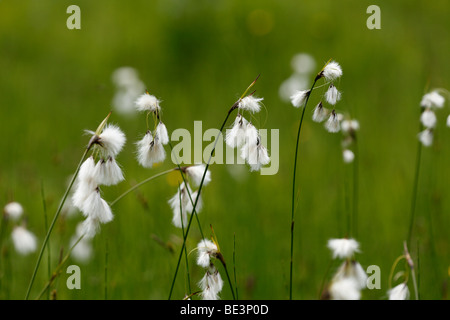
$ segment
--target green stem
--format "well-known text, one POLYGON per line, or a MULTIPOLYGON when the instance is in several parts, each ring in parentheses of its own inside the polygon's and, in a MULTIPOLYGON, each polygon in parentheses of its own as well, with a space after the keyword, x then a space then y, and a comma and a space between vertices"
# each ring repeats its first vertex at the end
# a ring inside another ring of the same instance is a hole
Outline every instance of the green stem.
MULTIPOLYGON (((41 182, 41 195, 43 204, 44 218, 44 226, 45 230, 48 230, 48 221, 46 205, 44 187, 43 182, 41 182)), ((51 257, 50 242, 48 242, 47 245, 47 261, 48 273, 49 279, 51 276, 51 257)), ((47 293, 47 299, 50 300, 50 287, 47 293)))
POLYGON ((48 290, 54 281, 58 276, 62 267, 68 259, 72 251, 79 242, 83 239, 84 235, 82 235, 72 246, 69 250, 65 257, 64 257, 56 268, 51 277, 40 293, 35 300, 39 300, 45 292, 47 290, 48 290))
POLYGON ((169 173, 176 170, 176 168, 172 168, 172 169, 161 172, 144 180, 137 184, 132 187, 123 193, 109 204, 112 206, 128 194, 138 188, 144 184, 161 176, 169 173))
POLYGON ((290 290, 289 292, 290 300, 292 300, 292 293, 293 271, 293 255, 294 233, 294 221, 295 205, 296 183, 297 160, 298 156, 299 143, 301 130, 304 116, 308 101, 317 81, 319 78, 318 75, 315 79, 306 99, 301 116, 297 134, 297 137, 295 153, 293 175, 292 193, 291 214, 291 237, 290 260, 290 290))
POLYGON ((355 155, 353 163, 353 194, 352 227, 352 231, 351 236, 355 238, 359 237, 358 236, 357 232, 358 228, 358 204, 359 196, 358 192, 359 188, 358 189, 359 180, 358 175, 359 177, 359 157, 358 142, 355 136, 354 141, 355 139, 354 148, 354 153, 355 155))
MULTIPOLYGON (((201 194, 201 192, 206 174, 208 169, 219 138, 232 111, 237 108, 238 102, 236 102, 229 110, 225 119, 223 122, 219 132, 215 140, 210 156, 208 160, 199 186, 198 193, 193 206, 193 212, 195 212, 196 207, 201 194)), ((186 240, 191 226, 192 220, 195 214, 191 214, 184 238, 182 246, 178 260, 171 286, 168 299, 170 300, 171 298, 176 279, 178 273, 179 267, 181 260, 183 251, 185 247, 186 240)))
POLYGON ((105 245, 105 260, 104 279, 105 284, 104 291, 104 300, 107 300, 108 298, 108 279, 108 253, 109 255, 108 248, 108 238, 106 238, 105 245))
POLYGON ((82 163, 84 162, 88 153, 92 146, 90 142, 84 153, 77 167, 70 183, 66 190, 52 221, 40 250, 36 264, 30 281, 25 298, 25 300, 28 300, 34 281, 42 259, 43 253, 49 240, 50 236, 58 218, 66 200, 71 189, 75 181, 82 163))
MULTIPOLYGON (((408 234, 407 239, 407 246, 410 247, 412 236, 414 224, 415 215, 416 201, 418 190, 419 178, 421 159, 422 147, 422 143, 418 140, 417 147, 416 162, 415 169, 415 173, 412 193, 410 213, 410 222, 408 234)), ((420 124, 420 127, 419 132, 421 132, 423 128, 422 124, 420 124)))
MULTIPOLYGON (((189 268, 188 259, 187 249, 185 245, 184 255, 185 253, 185 260, 187 277, 188 289, 188 297, 191 293, 190 278, 189 268)), ((182 235, 184 239, 185 232, 183 220, 183 210, 182 205, 181 194, 180 185, 178 189, 180 205, 180 210, 181 214, 180 217, 182 229, 182 235)))
POLYGON ((236 299, 239 300, 238 289, 237 283, 236 268, 236 259, 235 255, 236 251, 236 243, 235 234, 234 232, 233 245, 233 261, 234 277, 235 287, 236 295, 236 299))
POLYGON ((233 287, 231 281, 228 270, 226 264, 222 261, 221 261, 226 273, 227 278, 231 291, 233 298, 233 300, 237 300, 236 299, 233 287))

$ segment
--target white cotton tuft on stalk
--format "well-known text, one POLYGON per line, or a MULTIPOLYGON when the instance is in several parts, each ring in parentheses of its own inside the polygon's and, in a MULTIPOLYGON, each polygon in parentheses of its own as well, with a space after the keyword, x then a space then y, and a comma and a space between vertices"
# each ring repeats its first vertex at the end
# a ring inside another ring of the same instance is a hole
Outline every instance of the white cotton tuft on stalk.
POLYGON ((25 228, 21 226, 16 226, 13 230, 11 235, 14 247, 17 252, 22 255, 27 255, 36 251, 37 247, 37 240, 36 236, 25 228))
POLYGON ((344 163, 352 163, 354 160, 355 156, 353 152, 354 151, 348 150, 350 149, 346 149, 344 150, 343 151, 343 159, 344 163))
POLYGON ((420 105, 424 108, 442 108, 445 102, 445 98, 441 95, 435 90, 428 93, 423 96, 420 105))
POLYGON ((210 240, 204 239, 199 242, 197 246, 198 255, 197 258, 197 265, 198 265, 205 268, 209 267, 211 263, 211 258, 215 258, 218 252, 218 249, 216 244, 210 240))
POLYGON ((432 110, 428 109, 424 110, 426 111, 423 111, 420 117, 420 120, 424 127, 429 128, 434 128, 437 122, 437 118, 435 114, 432 110))
POLYGON ((199 284, 198 284, 202 291, 200 294, 203 300, 219 300, 220 298, 219 294, 223 287, 223 281, 217 269, 212 264, 208 269, 204 277, 200 280, 199 284))
POLYGON ((160 102, 155 96, 148 94, 150 93, 146 93, 142 95, 136 100, 136 107, 138 111, 157 112, 161 111, 160 110, 160 102))
MULTIPOLYGON (((196 165, 190 166, 185 169, 185 171, 188 177, 194 186, 199 186, 205 172, 206 166, 205 164, 200 164, 196 165)), ((210 170, 207 170, 205 176, 203 183, 204 186, 208 185, 211 180, 211 174, 210 170)))
POLYGON ((238 108, 242 110, 246 110, 252 113, 256 113, 260 111, 261 109, 261 101, 263 101, 263 98, 257 98, 251 95, 245 97, 240 100, 238 104, 238 108))
POLYGON ((340 131, 340 124, 338 115, 334 112, 336 111, 334 109, 331 114, 325 124, 325 127, 327 131, 332 133, 336 133, 340 131))
POLYGON ((328 117, 329 113, 328 109, 324 108, 322 102, 320 102, 316 107, 314 110, 312 118, 313 121, 318 123, 322 122, 328 117))
POLYGON ((136 143, 138 149, 137 158, 139 164, 146 168, 152 168, 153 164, 161 162, 165 160, 166 154, 163 146, 159 139, 154 139, 150 131, 148 131, 141 140, 136 143))
POLYGON ((290 97, 292 105, 297 108, 302 107, 303 107, 310 93, 310 90, 298 90, 290 97))
POLYGON ((334 105, 341 99, 341 94, 333 84, 331 84, 325 94, 325 96, 326 100, 329 104, 334 105))
POLYGON ((167 129, 164 123, 160 121, 157 126, 155 136, 155 140, 159 140, 160 143, 164 145, 168 144, 169 142, 169 137, 167 129))
POLYGON ((10 202, 4 206, 4 213, 7 218, 12 220, 13 221, 18 221, 21 217, 23 214, 24 210, 21 204, 17 202, 13 201, 15 202, 10 202))
POLYGON ((98 143, 103 149, 105 156, 109 156, 114 157, 121 151, 126 141, 125 135, 120 128, 114 125, 108 124, 103 130, 99 137, 98 143))
POLYGON ((238 114, 235 120, 232 128, 228 130, 227 131, 225 139, 226 144, 232 148, 238 147, 242 146, 245 142, 247 126, 248 126, 248 121, 240 114, 238 114))
POLYGON ((331 60, 324 68, 320 74, 322 76, 328 81, 333 81, 337 79, 342 76, 343 72, 341 67, 338 62, 332 61, 331 60))
POLYGON ((409 300, 410 294, 408 287, 406 283, 401 283, 388 291, 389 299, 390 300, 409 300))
POLYGON ((433 141, 433 131, 430 129, 426 129, 424 130, 418 134, 418 137, 423 146, 424 146, 428 147, 432 145, 433 141))
POLYGON ((355 253, 359 252, 359 244, 356 240, 343 238, 344 239, 330 239, 327 244, 328 248, 332 251, 333 258, 340 258, 342 259, 347 258, 351 258, 354 254, 355 253))

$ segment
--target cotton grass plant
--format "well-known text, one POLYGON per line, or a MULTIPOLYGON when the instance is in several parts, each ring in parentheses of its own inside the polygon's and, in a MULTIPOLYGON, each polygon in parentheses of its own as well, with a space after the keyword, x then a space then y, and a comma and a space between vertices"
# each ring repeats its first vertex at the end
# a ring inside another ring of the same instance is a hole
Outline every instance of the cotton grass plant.
MULTIPOLYGON (((290 230, 291 234, 290 249, 290 269, 289 292, 289 297, 292 301, 293 279, 293 265, 294 243, 294 225, 295 219, 297 186, 296 183, 297 167, 299 146, 301 131, 304 117, 310 97, 317 83, 320 79, 324 79, 329 87, 325 95, 326 101, 333 106, 340 100, 341 96, 340 92, 337 90, 334 84, 343 74, 341 66, 337 62, 329 60, 319 73, 315 77, 310 89, 296 91, 291 97, 291 103, 296 108, 301 108, 300 120, 297 132, 297 136, 294 160, 291 205, 291 226, 290 230)), ((322 121, 329 117, 325 124, 325 128, 330 132, 336 133, 340 130, 337 114, 334 109, 334 107, 329 115, 327 110, 323 108, 322 101, 316 107, 313 117, 316 121, 322 121)))

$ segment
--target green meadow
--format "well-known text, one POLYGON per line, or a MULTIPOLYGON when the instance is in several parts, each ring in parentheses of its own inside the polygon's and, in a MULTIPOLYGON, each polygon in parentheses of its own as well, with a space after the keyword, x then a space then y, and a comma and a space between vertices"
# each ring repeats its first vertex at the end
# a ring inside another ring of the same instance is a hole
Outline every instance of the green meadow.
MULTIPOLYGON (((450 128, 445 124, 450 111, 448 93, 444 107, 436 111, 437 120, 432 147, 422 147, 416 196, 413 200, 422 95, 435 88, 449 89, 450 3, 444 0, 379 1, 381 29, 367 28, 369 1, 224 1, 189 0, 141 1, 4 1, 0 1, 0 151, 0 206, 14 200, 25 208, 21 222, 37 236, 37 251, 24 256, 14 250, 11 234, 15 223, 2 219, 0 274, 0 299, 24 299, 48 228, 90 138, 85 130, 94 130, 111 110, 109 121, 120 127, 128 140, 117 158, 126 179, 117 185, 102 187, 102 197, 109 203, 140 181, 176 166, 171 159, 169 146, 165 162, 145 169, 136 160, 136 142, 146 133, 146 115, 136 112, 126 116, 114 110, 112 103, 116 88, 112 80, 113 71, 126 65, 135 69, 147 90, 161 100, 162 118, 170 133, 181 127, 194 134, 194 121, 201 121, 203 130, 220 127, 231 107, 256 77, 260 76, 251 90, 263 99, 264 108, 250 119, 257 128, 268 129, 268 154, 279 159, 278 173, 269 176, 250 171, 249 165, 213 164, 209 167, 212 181, 202 189, 203 207, 198 216, 206 239, 215 233, 234 286, 236 281, 239 299, 289 300, 289 283, 292 180, 297 131, 302 111, 280 97, 280 85, 293 74, 292 59, 297 53, 307 53, 317 62, 306 86, 310 87, 316 74, 332 58, 342 66, 343 74, 336 85, 343 95, 335 110, 358 120, 356 163, 346 164, 342 158, 341 133, 330 133, 311 119, 313 110, 326 90, 321 80, 312 92, 305 113, 298 153, 292 299, 318 299, 339 265, 327 247, 328 239, 348 236, 348 219, 357 203, 357 217, 352 236, 360 243, 360 252, 354 256, 364 269, 374 264, 380 268, 380 289, 363 289, 361 299, 387 300, 393 262, 402 255, 410 224, 411 204, 415 202, 415 218, 409 251, 414 262, 420 300, 440 300, 449 298, 450 262, 450 166, 450 128), (81 8, 81 29, 67 29, 67 7, 74 4, 81 8), (271 129, 279 129, 279 154, 272 154, 271 129), (353 174, 357 162, 356 202, 353 174)), ((92 241, 92 259, 83 263, 70 257, 41 299, 167 299, 183 241, 182 230, 172 225, 172 211, 167 201, 176 194, 180 176, 175 172, 157 178, 128 194, 111 208, 115 219, 102 227, 92 241), (81 289, 67 289, 68 265, 79 265, 81 272, 81 289)), ((59 215, 28 298, 36 299, 67 252, 76 227, 84 218, 80 212, 70 216, 59 215)), ((190 284, 183 255, 171 299, 179 300, 199 289, 197 284, 206 272, 196 264, 196 245, 202 239, 195 218, 186 241, 190 284)), ((221 299, 233 299, 222 264, 215 263, 224 281, 221 299)), ((231 129, 236 113, 232 114, 225 127, 231 129)), ((414 289, 409 274, 408 285, 414 300, 414 289)), ((403 259, 394 272, 405 270, 403 259)), ((401 283, 401 275, 391 282, 401 283)), ((212 142, 203 141, 203 149, 212 142)))

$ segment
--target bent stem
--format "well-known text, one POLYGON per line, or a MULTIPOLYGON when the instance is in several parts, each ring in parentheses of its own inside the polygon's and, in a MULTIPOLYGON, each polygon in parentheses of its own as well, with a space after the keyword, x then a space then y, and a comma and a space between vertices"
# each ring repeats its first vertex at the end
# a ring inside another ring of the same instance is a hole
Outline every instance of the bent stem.
MULTIPOLYGON (((200 197, 205 177, 217 144, 219 138, 232 112, 237 109, 240 101, 250 89, 254 85, 258 79, 259 75, 247 88, 244 92, 241 98, 236 101, 229 110, 223 122, 217 135, 212 149, 208 160, 206 164, 204 172, 200 183, 197 196, 194 203, 192 212, 194 213, 197 206, 198 201, 200 197)), ((170 290, 168 300, 172 299, 171 298, 174 286, 178 272, 186 241, 189 232, 193 217, 196 214, 191 214, 186 231, 176 267, 170 290)), ((233 294, 234 297, 234 291, 233 294)))
POLYGON ((65 202, 72 187, 77 177, 80 168, 92 146, 90 142, 84 153, 77 167, 68 187, 65 192, 56 212, 54 217, 51 223, 40 250, 36 264, 26 293, 25 300, 28 300, 31 290, 35 280, 36 275, 40 265, 44 251, 46 247, 53 229, 60 214, 65 202))
POLYGON ((314 89, 315 85, 319 78, 319 75, 315 79, 306 99, 301 116, 297 134, 297 137, 295 153, 293 174, 292 195, 291 219, 291 232, 290 265, 290 282, 289 286, 290 286, 289 292, 290 300, 292 300, 292 293, 293 271, 293 254, 294 232, 294 221, 295 205, 296 183, 297 160, 298 156, 299 143, 301 130, 304 116, 307 105, 308 102, 313 89, 314 89))
POLYGON ((135 185, 123 193, 109 204, 112 206, 115 204, 124 197, 131 192, 135 190, 146 183, 147 183, 159 177, 169 173, 176 170, 178 168, 173 168, 159 173, 146 179, 135 185))

